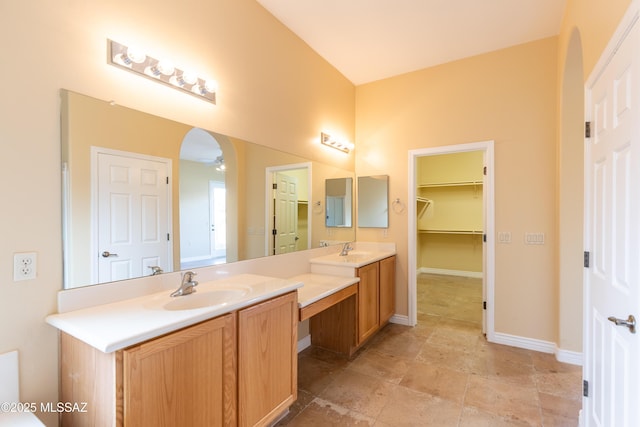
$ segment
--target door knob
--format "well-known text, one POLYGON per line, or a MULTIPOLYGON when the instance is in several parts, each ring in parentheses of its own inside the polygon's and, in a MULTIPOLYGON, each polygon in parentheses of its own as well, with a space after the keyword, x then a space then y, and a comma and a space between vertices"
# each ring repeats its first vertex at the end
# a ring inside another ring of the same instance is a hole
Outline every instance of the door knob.
POLYGON ((630 332, 635 334, 636 330, 636 320, 634 316, 630 314, 626 320, 622 319, 619 319, 613 316, 608 317, 608 320, 612 322, 617 326, 625 326, 629 328, 630 332))
POLYGON ((108 258, 109 257, 117 257, 118 255, 114 253, 110 253, 109 251, 105 251, 102 253, 102 257, 108 258))

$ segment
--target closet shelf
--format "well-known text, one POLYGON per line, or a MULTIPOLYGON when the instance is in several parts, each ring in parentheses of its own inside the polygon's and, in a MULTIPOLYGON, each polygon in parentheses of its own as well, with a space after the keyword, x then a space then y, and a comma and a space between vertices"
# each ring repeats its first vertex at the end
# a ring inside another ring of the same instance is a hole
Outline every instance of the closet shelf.
POLYGON ((485 233, 481 230, 455 230, 433 229, 420 229, 417 231, 421 234, 453 234, 476 235, 481 235, 485 233))
POLYGON ((482 186, 484 181, 460 181, 459 182, 455 182, 433 183, 429 183, 419 184, 417 188, 427 188, 444 187, 467 186, 482 186))

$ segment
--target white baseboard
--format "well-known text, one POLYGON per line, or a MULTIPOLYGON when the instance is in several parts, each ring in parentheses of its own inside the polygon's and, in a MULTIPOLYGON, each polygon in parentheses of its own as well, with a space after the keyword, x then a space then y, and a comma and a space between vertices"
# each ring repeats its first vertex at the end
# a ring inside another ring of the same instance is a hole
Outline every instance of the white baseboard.
POLYGON ((495 343, 547 353, 554 354, 556 358, 559 362, 582 366, 582 353, 559 349, 556 344, 552 342, 522 337, 501 333, 494 333, 493 337, 490 341, 495 343))
POLYGON ((493 342, 500 344, 542 352, 546 353, 555 354, 556 344, 551 342, 529 338, 500 333, 497 332, 493 334, 493 342))
POLYGON ((449 275, 466 277, 477 278, 483 278, 483 272, 466 271, 458 270, 442 269, 422 267, 418 269, 418 273, 425 273, 445 275, 449 275))
POLYGON ((577 352, 568 350, 564 350, 556 347, 555 355, 557 360, 561 362, 575 365, 579 366, 583 366, 583 352, 577 352))
POLYGON ((311 345, 311 335, 307 335, 299 340, 298 339, 297 346, 297 352, 299 353, 307 348, 311 345))
POLYGON ((409 317, 405 315, 401 315, 395 314, 390 318, 389 322, 391 323, 404 325, 408 326, 412 326, 409 321, 409 317))

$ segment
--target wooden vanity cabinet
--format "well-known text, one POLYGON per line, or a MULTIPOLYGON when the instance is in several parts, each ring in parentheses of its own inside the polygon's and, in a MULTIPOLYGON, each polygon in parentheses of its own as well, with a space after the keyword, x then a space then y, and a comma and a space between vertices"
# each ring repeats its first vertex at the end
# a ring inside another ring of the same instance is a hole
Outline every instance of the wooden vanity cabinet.
POLYGON ((379 287, 379 326, 381 327, 388 322, 391 317, 395 314, 395 284, 396 262, 396 256, 392 256, 379 261, 379 278, 380 282, 379 287))
POLYGON ((238 311, 223 315, 112 353, 104 353, 64 332, 60 336, 60 400, 64 402, 87 402, 86 412, 62 412, 61 426, 111 427, 116 426, 253 426, 268 425, 297 399, 297 291, 286 294, 238 311))
POLYGON ((376 332, 379 326, 379 262, 375 262, 356 269, 356 273, 360 280, 358 288, 357 343, 359 345, 376 332))
POLYGON ((297 292, 293 292, 239 311, 238 376, 238 390, 239 426, 262 426, 269 425, 297 399, 297 337, 298 315, 297 292))
POLYGON ((65 333, 61 333, 61 402, 87 402, 87 412, 62 412, 61 417, 61 426, 128 426, 173 425, 208 426, 236 425, 236 314, 232 313, 215 318, 131 347, 111 353, 104 353, 65 333))
POLYGON ((358 287, 358 311, 357 346, 359 346, 383 326, 395 312, 395 255, 364 266, 357 269, 356 273, 360 280, 358 287))
POLYGON ((123 374, 124 426, 179 426, 236 426, 236 372, 235 313, 222 316, 127 349, 123 350, 123 374))

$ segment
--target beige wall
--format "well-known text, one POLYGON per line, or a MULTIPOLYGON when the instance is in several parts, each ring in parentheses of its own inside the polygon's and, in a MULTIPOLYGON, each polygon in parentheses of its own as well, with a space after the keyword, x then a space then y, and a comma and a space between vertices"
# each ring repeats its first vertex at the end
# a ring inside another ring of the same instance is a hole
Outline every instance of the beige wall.
MULTIPOLYGON (((57 335, 54 329, 44 323, 45 316, 56 311, 56 292, 61 289, 62 277, 60 178, 60 89, 64 88, 163 117, 297 154, 309 159, 335 164, 353 171, 354 155, 344 156, 318 144, 320 130, 354 141, 355 90, 352 84, 252 0, 185 0, 178 4, 168 1, 132 1, 117 0, 105 2, 23 0, 0 2, 2 52, 8 61, 3 61, 0 138, 5 152, 0 158, 0 177, 3 183, 3 207, 0 214, 0 286, 2 290, 0 301, 0 352, 19 349, 22 401, 57 401, 57 335), (179 65, 205 71, 218 80, 220 92, 215 106, 123 71, 106 64, 106 38, 149 48, 158 57, 169 56, 179 65), (38 279, 26 282, 13 282, 12 271, 13 252, 34 251, 38 253, 38 279)), ((55 425, 55 416, 48 415, 47 425, 55 425)))
MULTIPOLYGON (((554 310, 545 310, 555 304, 554 261, 554 211, 556 55, 557 38, 542 40, 450 63, 362 86, 357 87, 356 124, 358 154, 356 168, 357 174, 390 173, 390 198, 398 197, 412 207, 412 202, 408 200, 408 150, 429 147, 495 140, 495 213, 496 231, 511 231, 514 243, 507 245, 496 245, 495 328, 497 332, 555 342, 557 317, 554 310), (546 233, 548 243, 543 246, 524 245, 523 238, 526 231, 546 233)), ((407 314, 407 215, 392 213, 389 238, 399 244, 397 306, 399 314, 407 314)), ((370 231, 358 229, 357 233, 359 241, 370 231)))
MULTIPOLYGON (((558 257, 562 251, 581 256, 580 227, 565 234, 562 248, 559 242, 561 215, 574 218, 576 204, 580 207, 582 188, 572 188, 581 183, 582 169, 582 146, 574 141, 581 140, 582 126, 575 126, 575 106, 569 109, 574 115, 571 128, 561 136, 563 112, 568 112, 562 94, 573 93, 572 102, 576 102, 576 92, 564 92, 566 49, 573 30, 577 31, 582 40, 577 44, 584 52, 574 52, 572 58, 584 56, 584 68, 577 78, 586 78, 598 59, 630 2, 607 4, 594 0, 569 0, 560 36, 458 61, 357 87, 356 96, 356 174, 390 173, 390 197, 406 201, 408 192, 407 151, 412 149, 495 139, 496 189, 496 231, 511 231, 514 240, 512 245, 496 245, 496 332, 556 342, 562 350, 581 352, 582 317, 581 265, 566 265, 577 258, 558 257), (525 246, 522 238, 525 231, 542 231, 546 236, 545 246, 525 246), (560 181, 565 185, 563 196, 568 191, 575 197, 560 203, 560 181), (569 148, 564 145, 567 132, 573 140, 569 148), (558 260, 563 261, 564 275, 560 278, 558 260)), ((392 212, 388 233, 358 228, 358 240, 396 241, 399 251, 397 309, 399 314, 407 314, 407 217, 392 212)))

